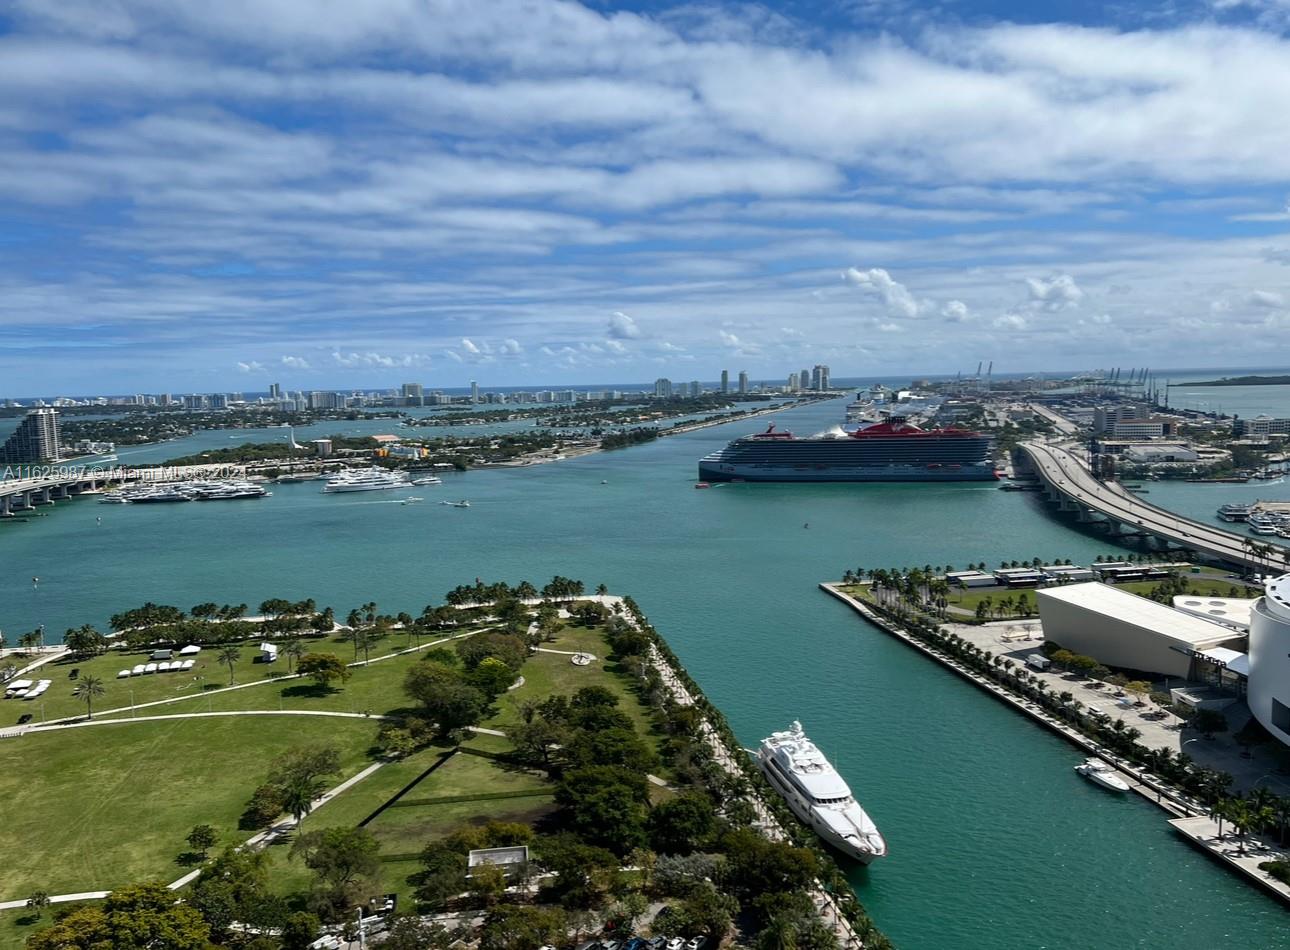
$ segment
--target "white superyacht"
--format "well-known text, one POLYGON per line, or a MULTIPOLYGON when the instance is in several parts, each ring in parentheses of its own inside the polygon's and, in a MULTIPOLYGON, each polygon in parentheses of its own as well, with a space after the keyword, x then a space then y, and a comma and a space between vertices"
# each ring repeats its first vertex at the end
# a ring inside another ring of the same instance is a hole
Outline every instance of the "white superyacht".
POLYGON ((794 813, 828 843, 849 856, 865 864, 887 854, 887 845, 875 824, 852 795, 849 786, 819 749, 805 735, 800 722, 794 721, 788 731, 776 732, 762 742, 758 755, 759 764, 768 781, 784 798, 794 813))
POLYGON ((322 493, 338 493, 398 489, 405 489, 411 484, 403 473, 376 468, 369 468, 362 470, 349 470, 337 474, 327 481, 322 489, 322 493))

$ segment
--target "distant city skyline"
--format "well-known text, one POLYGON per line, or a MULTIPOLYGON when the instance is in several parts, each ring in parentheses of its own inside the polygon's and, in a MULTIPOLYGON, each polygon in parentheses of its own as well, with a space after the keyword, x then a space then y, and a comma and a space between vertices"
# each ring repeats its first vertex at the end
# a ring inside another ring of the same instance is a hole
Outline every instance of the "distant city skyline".
POLYGON ((967 371, 980 358, 1008 367, 1259 361, 1290 363, 1290 126, 1273 120, 1290 97, 1290 22, 1283 2, 1037 7, 993 0, 915 13, 902 4, 545 3, 373 0, 318 9, 304 0, 230 0, 217 4, 26 0, 0 13, 2 155, 6 234, 0 273, 0 388, 11 392, 121 390, 373 387, 417 373, 426 384, 532 385, 691 376, 722 364, 766 380, 822 362, 849 376, 967 371))

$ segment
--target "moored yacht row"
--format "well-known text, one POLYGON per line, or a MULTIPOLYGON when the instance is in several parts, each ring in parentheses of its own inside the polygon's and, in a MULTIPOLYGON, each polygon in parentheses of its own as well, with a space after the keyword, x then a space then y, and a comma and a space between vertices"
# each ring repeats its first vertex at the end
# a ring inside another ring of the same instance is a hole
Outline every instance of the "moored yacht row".
POLYGON ((1217 511, 1218 517, 1227 522, 1245 522, 1252 533, 1265 536, 1274 535, 1284 538, 1290 538, 1290 511, 1274 511, 1268 510, 1258 504, 1238 504, 1223 504, 1217 511))
POLYGON ((243 479, 226 479, 222 480, 202 480, 157 484, 137 484, 125 486, 119 490, 105 495, 100 499, 100 503, 125 504, 173 503, 197 501, 233 500, 266 497, 271 494, 257 483, 243 479))

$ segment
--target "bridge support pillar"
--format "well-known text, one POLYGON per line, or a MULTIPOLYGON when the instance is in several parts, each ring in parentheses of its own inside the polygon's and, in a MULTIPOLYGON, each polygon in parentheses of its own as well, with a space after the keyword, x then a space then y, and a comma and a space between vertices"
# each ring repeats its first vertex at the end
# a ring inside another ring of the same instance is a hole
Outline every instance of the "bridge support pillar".
POLYGON ((5 495, 0 497, 0 517, 12 517, 11 504, 11 496, 5 495))
POLYGON ((53 503, 52 492, 52 487, 46 487, 39 490, 34 500, 33 498, 33 504, 45 505, 53 503))

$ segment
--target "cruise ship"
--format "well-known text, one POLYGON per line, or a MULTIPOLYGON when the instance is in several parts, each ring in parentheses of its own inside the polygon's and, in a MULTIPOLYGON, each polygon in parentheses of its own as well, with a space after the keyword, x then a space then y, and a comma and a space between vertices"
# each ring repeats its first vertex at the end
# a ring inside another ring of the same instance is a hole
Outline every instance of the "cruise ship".
POLYGON ((337 474, 327 481, 322 489, 322 493, 339 493, 409 488, 410 483, 404 473, 375 468, 346 471, 337 474))
POLYGON ((775 733, 763 740, 758 753, 759 764, 768 781, 783 797, 794 813, 826 842, 845 854, 865 864, 887 854, 886 842, 872 820, 854 798, 847 784, 815 745, 806 737, 800 722, 794 720, 789 730, 775 733))
POLYGON ((801 439, 771 424, 766 432, 733 440, 723 449, 699 460, 699 479, 709 481, 772 481, 781 482, 862 481, 949 481, 992 480, 998 477, 993 460, 991 439, 977 432, 950 428, 925 430, 901 417, 893 417, 887 421, 850 432, 840 430, 801 439))

